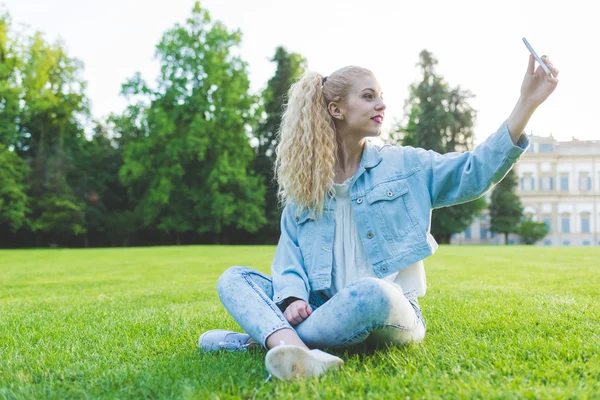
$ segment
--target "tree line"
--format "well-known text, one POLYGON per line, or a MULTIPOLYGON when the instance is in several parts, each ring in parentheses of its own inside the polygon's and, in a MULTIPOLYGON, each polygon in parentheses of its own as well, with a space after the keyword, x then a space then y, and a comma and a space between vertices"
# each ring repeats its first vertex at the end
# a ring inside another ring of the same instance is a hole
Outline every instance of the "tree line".
MULTIPOLYGON (((307 69, 307 60, 301 55, 278 46, 270 60, 276 65, 274 74, 260 93, 251 93, 247 63, 238 55, 243 33, 212 19, 208 10, 196 3, 189 18, 164 33, 154 53, 161 67, 157 82, 147 83, 139 72, 122 84, 121 94, 127 99, 127 108, 102 120, 92 117, 81 61, 66 54, 64 42, 47 43, 41 33, 25 34, 14 30, 9 12, 0 9, 0 247, 66 246, 71 247, 207 243, 240 244, 270 244, 278 242, 280 212, 272 170, 277 142, 277 131, 289 86, 307 69)), ((470 92, 450 87, 435 71, 436 59, 428 50, 421 51, 418 64, 423 78, 411 86, 404 119, 391 131, 389 142, 433 149, 440 152, 471 150, 476 112, 469 105, 470 92)), ((451 234, 465 229, 485 206, 483 199, 433 212, 432 234, 442 243, 448 242, 451 234)))

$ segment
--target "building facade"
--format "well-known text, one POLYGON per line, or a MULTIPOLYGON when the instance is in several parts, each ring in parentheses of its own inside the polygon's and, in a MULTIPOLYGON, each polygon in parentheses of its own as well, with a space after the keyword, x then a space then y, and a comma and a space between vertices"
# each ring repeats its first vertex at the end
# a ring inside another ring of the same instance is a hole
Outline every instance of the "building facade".
MULTIPOLYGON (((520 197, 526 217, 531 217, 534 221, 545 222, 549 229, 548 235, 535 244, 540 245, 583 246, 600 245, 600 141, 580 141, 575 139, 567 142, 558 142, 552 137, 531 136, 529 148, 515 167, 519 184, 516 192, 520 197)), ((451 244, 504 244, 504 235, 495 234, 489 231, 489 215, 486 210, 465 232, 452 236, 451 244)), ((519 235, 509 235, 509 243, 519 243, 519 235)), ((489 204, 491 196, 491 192, 486 195, 489 204)))

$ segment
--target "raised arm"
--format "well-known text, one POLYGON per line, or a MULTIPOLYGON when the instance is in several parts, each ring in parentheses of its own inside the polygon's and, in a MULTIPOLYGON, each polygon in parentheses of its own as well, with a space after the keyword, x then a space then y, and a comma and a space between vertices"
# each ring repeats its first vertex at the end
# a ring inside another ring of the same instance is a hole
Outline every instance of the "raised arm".
POLYGON ((481 196, 502 179, 517 161, 528 146, 529 142, 523 131, 534 111, 556 89, 558 71, 546 56, 542 58, 553 74, 549 78, 540 67, 534 71, 534 57, 530 56, 529 64, 521 88, 521 94, 512 113, 496 132, 470 152, 440 154, 430 150, 414 149, 409 152, 414 157, 413 161, 420 165, 431 200, 431 208, 438 208, 471 201, 481 196))

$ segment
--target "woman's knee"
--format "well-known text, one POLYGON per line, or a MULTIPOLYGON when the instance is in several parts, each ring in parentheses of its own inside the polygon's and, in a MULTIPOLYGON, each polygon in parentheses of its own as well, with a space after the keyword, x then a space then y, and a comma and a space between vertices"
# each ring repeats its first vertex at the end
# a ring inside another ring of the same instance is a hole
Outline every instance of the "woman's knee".
POLYGON ((234 284, 241 279, 245 273, 252 271, 251 268, 243 266, 232 266, 223 272, 218 279, 217 284, 217 290, 220 297, 223 292, 229 292, 234 284))
POLYGON ((369 277, 361 279, 353 284, 349 295, 357 298, 349 301, 356 304, 357 310, 369 320, 375 323, 381 323, 399 319, 403 320, 414 314, 412 307, 399 288, 389 282, 376 278, 369 277))
POLYGON ((351 289, 350 296, 365 297, 370 299, 377 303, 384 305, 389 305, 393 303, 393 297, 398 294, 395 292, 395 288, 388 283, 380 279, 371 277, 366 277, 359 280, 351 285, 351 289))

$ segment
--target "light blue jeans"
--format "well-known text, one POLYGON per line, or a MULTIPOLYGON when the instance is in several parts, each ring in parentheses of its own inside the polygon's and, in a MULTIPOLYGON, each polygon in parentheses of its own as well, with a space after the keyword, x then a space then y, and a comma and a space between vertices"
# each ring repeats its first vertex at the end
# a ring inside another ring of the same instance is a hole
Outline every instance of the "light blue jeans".
POLYGON ((422 341, 425 335, 425 324, 417 301, 404 296, 400 286, 385 280, 374 278, 365 278, 346 287, 329 299, 324 299, 320 292, 311 292, 309 302, 313 311, 309 317, 294 328, 286 320, 281 309, 273 300, 273 285, 270 277, 262 273, 247 267, 234 266, 228 269, 218 279, 217 287, 219 297, 224 306, 241 328, 257 342, 266 347, 266 339, 275 331, 285 328, 294 329, 306 345, 311 348, 331 348, 349 346, 367 340, 372 343, 383 343, 399 345, 413 341, 418 342, 422 341))

